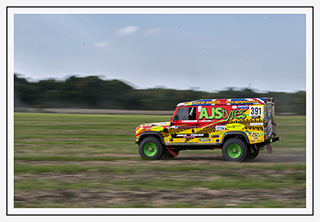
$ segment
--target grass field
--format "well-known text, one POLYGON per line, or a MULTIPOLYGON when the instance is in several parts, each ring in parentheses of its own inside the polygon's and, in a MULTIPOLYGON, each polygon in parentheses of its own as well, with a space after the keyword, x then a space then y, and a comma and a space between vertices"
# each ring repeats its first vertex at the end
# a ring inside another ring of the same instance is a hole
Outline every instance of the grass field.
POLYGON ((277 117, 277 134, 283 139, 273 145, 274 154, 268 155, 265 150, 253 162, 233 163, 224 161, 220 150, 214 151, 182 151, 176 159, 165 159, 157 161, 150 161, 142 160, 138 153, 138 147, 134 142, 134 129, 141 123, 169 121, 170 116, 138 115, 88 115, 66 114, 32 114, 16 113, 14 119, 14 192, 16 208, 80 208, 84 207, 115 208, 144 208, 156 207, 175 208, 237 208, 241 207, 252 208, 304 208, 306 204, 306 166, 305 162, 259 161, 260 156, 267 155, 270 160, 278 155, 285 159, 286 155, 305 155, 306 126, 304 116, 277 117))

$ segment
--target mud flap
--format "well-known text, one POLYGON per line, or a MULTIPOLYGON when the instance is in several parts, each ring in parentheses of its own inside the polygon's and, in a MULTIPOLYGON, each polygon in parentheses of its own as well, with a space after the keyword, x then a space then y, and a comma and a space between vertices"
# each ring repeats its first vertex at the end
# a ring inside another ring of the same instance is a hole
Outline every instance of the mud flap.
POLYGON ((269 144, 266 146, 268 154, 272 154, 273 152, 272 148, 270 144, 269 144))
POLYGON ((260 152, 259 149, 255 143, 254 146, 255 150, 259 153, 260 152))
POLYGON ((179 154, 176 152, 167 147, 166 148, 173 156, 174 157, 178 156, 179 154))

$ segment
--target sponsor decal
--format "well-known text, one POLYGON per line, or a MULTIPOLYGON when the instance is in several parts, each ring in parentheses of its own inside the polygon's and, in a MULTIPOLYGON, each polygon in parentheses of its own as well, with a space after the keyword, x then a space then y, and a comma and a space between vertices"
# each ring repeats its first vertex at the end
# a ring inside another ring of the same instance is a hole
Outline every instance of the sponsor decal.
POLYGON ((208 114, 208 111, 206 107, 203 107, 201 110, 199 117, 199 120, 204 119, 213 119, 218 120, 223 119, 228 122, 231 119, 245 119, 246 117, 245 110, 230 110, 229 112, 221 107, 214 108, 216 107, 211 108, 211 115, 208 114))
POLYGON ((260 140, 260 133, 258 132, 253 132, 252 135, 252 140, 260 140))
POLYGON ((209 138, 200 138, 199 141, 204 142, 210 142, 212 140, 209 138))
POLYGON ((228 124, 225 126, 227 130, 242 130, 245 126, 242 124, 236 123, 232 123, 234 124, 228 124))
POLYGON ((194 101, 193 104, 196 105, 209 105, 220 104, 220 101, 218 100, 203 100, 199 101, 194 101))
POLYGON ((259 104, 259 100, 255 99, 257 100, 253 100, 253 99, 251 100, 236 100, 226 101, 226 104, 230 104, 228 103, 233 104, 247 104, 245 103, 250 104, 254 103, 259 104))
POLYGON ((225 130, 225 126, 221 126, 217 125, 219 126, 215 126, 215 128, 217 131, 221 131, 225 130))
POLYGON ((180 137, 186 137, 188 135, 186 134, 178 134, 175 136, 180 137))
POLYGON ((203 137, 205 135, 203 134, 191 134, 192 137, 203 137))
POLYGON ((209 135, 207 134, 175 134, 177 135, 172 135, 173 138, 193 138, 202 137, 206 137, 209 135))
POLYGON ((243 106, 238 106, 238 109, 248 109, 249 107, 250 106, 245 106, 241 105, 243 106))
POLYGON ((157 131, 162 131, 164 128, 160 126, 154 126, 150 128, 152 129, 150 130, 157 131))
POLYGON ((213 105, 218 104, 220 104, 220 101, 218 100, 212 100, 210 101, 205 101, 207 102, 205 104, 209 105, 209 104, 213 105))
POLYGON ((252 116, 261 116, 263 111, 263 106, 250 106, 250 110, 249 115, 252 116))
POLYGON ((169 126, 170 124, 170 122, 161 122, 159 123, 152 123, 142 124, 141 126, 145 127, 148 126, 169 126))
POLYGON ((250 126, 262 126, 264 124, 262 123, 250 123, 250 126))
POLYGON ((157 125, 167 126, 170 125, 170 122, 162 122, 158 124, 157 125))
POLYGON ((183 120, 180 122, 197 122, 197 120, 183 120))

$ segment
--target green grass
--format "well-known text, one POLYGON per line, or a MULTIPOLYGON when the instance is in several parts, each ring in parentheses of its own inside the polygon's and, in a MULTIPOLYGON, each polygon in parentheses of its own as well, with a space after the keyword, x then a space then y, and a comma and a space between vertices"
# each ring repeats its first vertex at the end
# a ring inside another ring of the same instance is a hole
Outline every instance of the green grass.
POLYGON ((275 142, 273 145, 274 148, 304 148, 306 145, 306 117, 304 116, 277 116, 276 119, 276 130, 277 136, 281 137, 281 141, 275 142))
POLYGON ((83 172, 92 173, 97 172, 101 173, 110 172, 124 172, 131 173, 135 170, 129 167, 128 165, 127 167, 123 166, 120 168, 115 166, 105 165, 99 165, 99 166, 87 164, 69 164, 65 163, 63 164, 59 163, 61 164, 42 165, 22 164, 15 164, 14 169, 14 173, 17 175, 25 173, 37 174, 38 173, 48 173, 52 172, 63 173, 72 173, 83 172))
POLYGON ((148 122, 167 121, 171 118, 167 116, 141 116, 137 115, 133 116, 109 115, 88 115, 54 114, 20 114, 15 114, 14 123, 14 128, 15 150, 31 149, 37 152, 41 150, 50 149, 66 150, 79 149, 87 149, 104 148, 107 152, 110 148, 114 153, 114 151, 126 149, 126 152, 132 153, 132 150, 136 151, 136 146, 133 142, 135 138, 134 131, 136 127, 142 123, 148 122))
POLYGON ((15 169, 15 175, 28 174, 36 175, 30 179, 23 179, 15 183, 15 190, 25 190, 58 189, 73 189, 80 188, 101 189, 103 190, 113 188, 125 190, 134 190, 138 189, 149 190, 160 189, 174 191, 184 191, 195 188, 208 188, 212 190, 227 189, 237 190, 258 188, 274 191, 278 189, 292 189, 298 187, 305 189, 305 168, 300 164, 298 168, 295 164, 278 165, 277 167, 272 166, 266 166, 262 169, 253 169, 247 165, 241 169, 234 164, 223 166, 210 165, 208 166, 196 165, 192 166, 182 165, 182 167, 150 167, 148 164, 135 166, 122 164, 121 167, 108 165, 94 166, 87 164, 46 165, 42 166, 23 164, 16 164, 15 169), (84 176, 75 180, 64 180, 66 175, 74 176, 81 175, 84 176), (48 178, 42 176, 55 175, 59 172, 60 178, 50 177, 48 178))
POLYGON ((51 161, 79 161, 77 162, 86 161, 110 161, 123 160, 127 159, 128 160, 133 159, 128 157, 114 156, 64 156, 46 155, 48 156, 42 155, 38 155, 40 156, 15 156, 14 160, 31 161, 44 161, 42 160, 51 161))
MULTIPOLYGON (((135 128, 142 123, 159 122, 169 121, 170 116, 114 115, 84 115, 62 114, 32 114, 16 113, 14 117, 14 168, 15 180, 14 184, 15 196, 22 196, 22 200, 15 201, 15 207, 118 207, 178 207, 243 207, 247 208, 256 207, 268 208, 297 207, 305 207, 305 199, 303 195, 305 187, 306 164, 300 163, 274 164, 270 163, 248 162, 241 163, 219 162, 204 160, 170 160, 148 161, 141 159, 138 153, 138 147, 134 142, 135 137, 134 132, 135 128), (228 201, 233 199, 232 195, 217 200, 201 192, 210 191, 225 191, 228 190, 241 192, 241 201, 230 205, 228 201), (261 190, 272 194, 286 190, 294 190, 298 195, 284 200, 272 199, 265 197, 258 198, 261 190), (246 199, 245 194, 258 188, 257 199, 246 199), (200 195, 186 200, 190 191, 200 189, 199 193, 195 192, 193 195, 200 195), (64 196, 64 191, 75 193, 71 196, 64 196), (169 194, 164 196, 166 202, 160 198, 164 194, 169 194), (145 199, 144 195, 152 195, 145 199), (159 195, 160 200, 154 202, 159 195)), ((283 139, 272 146, 283 154, 292 152, 280 148, 305 148, 305 117, 301 116, 287 117, 278 116, 276 120, 277 124, 277 134, 283 139)), ((191 151, 198 154, 209 155, 222 151, 191 151)), ((180 155, 187 155, 183 150, 180 155)))
MULTIPOLYGON (((83 153, 100 154, 117 153, 137 154, 137 146, 133 142, 135 138, 134 133, 134 129, 142 123, 168 121, 171 116, 144 116, 136 115, 132 116, 114 115, 83 115, 61 114, 29 114, 15 113, 14 126, 15 152, 17 160, 28 159, 27 152, 42 154, 48 153, 52 155, 74 156, 83 153), (18 157, 21 153, 25 157, 18 157)), ((273 143, 273 148, 305 148, 306 136, 305 116, 276 116, 277 128, 277 134, 283 140, 273 143)), ((47 155, 43 155, 42 160, 52 160, 59 157, 51 157, 47 155)), ((209 153, 212 151, 192 151, 196 153, 209 153)), ((30 160, 36 160, 37 157, 30 157, 30 160)), ((69 157, 70 160, 77 157, 69 157)))

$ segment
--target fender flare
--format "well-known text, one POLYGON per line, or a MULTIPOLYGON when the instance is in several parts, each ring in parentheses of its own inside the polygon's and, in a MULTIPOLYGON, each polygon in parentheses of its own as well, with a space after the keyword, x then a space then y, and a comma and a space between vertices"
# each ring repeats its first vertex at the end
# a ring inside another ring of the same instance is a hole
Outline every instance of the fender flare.
POLYGON ((147 132, 142 132, 139 136, 137 143, 139 144, 142 140, 142 138, 146 137, 147 136, 153 136, 158 137, 158 138, 163 145, 165 145, 162 134, 160 132, 150 131, 145 131, 147 132))
POLYGON ((250 142, 248 138, 248 137, 245 132, 241 131, 230 131, 225 133, 223 134, 225 135, 223 135, 221 143, 222 143, 226 142, 224 141, 226 136, 231 135, 239 135, 243 136, 248 144, 250 144, 250 142))

